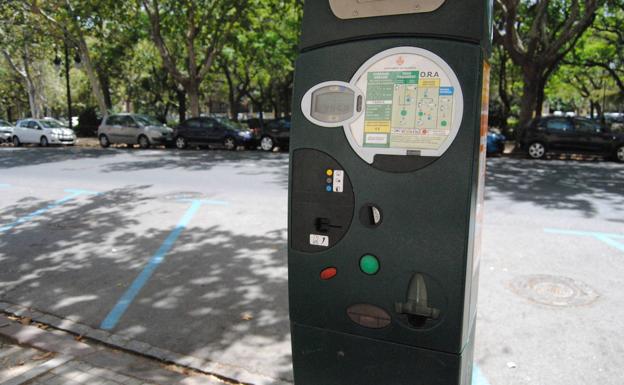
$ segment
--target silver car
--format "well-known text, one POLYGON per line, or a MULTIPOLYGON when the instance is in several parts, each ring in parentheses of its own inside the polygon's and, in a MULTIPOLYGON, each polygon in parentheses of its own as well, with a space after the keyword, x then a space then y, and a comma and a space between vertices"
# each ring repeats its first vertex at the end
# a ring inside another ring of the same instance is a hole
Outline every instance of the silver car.
POLYGON ((3 143, 10 143, 12 140, 13 134, 13 130, 14 128, 12 124, 7 121, 0 119, 0 144, 3 143))
POLYGON ((113 144, 126 144, 130 147, 136 144, 145 149, 155 145, 173 145, 173 130, 153 117, 147 115, 133 114, 116 114, 108 116, 104 119, 98 130, 98 138, 101 146, 105 148, 113 144))

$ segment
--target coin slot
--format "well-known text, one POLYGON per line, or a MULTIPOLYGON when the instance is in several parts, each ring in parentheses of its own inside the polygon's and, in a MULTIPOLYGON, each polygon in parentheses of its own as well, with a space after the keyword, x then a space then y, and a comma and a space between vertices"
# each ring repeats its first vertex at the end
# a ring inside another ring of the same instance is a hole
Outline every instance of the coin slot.
POLYGON ((359 216, 361 223, 367 227, 373 228, 378 227, 382 223, 383 219, 383 215, 381 209, 377 205, 371 204, 366 204, 360 209, 359 216))

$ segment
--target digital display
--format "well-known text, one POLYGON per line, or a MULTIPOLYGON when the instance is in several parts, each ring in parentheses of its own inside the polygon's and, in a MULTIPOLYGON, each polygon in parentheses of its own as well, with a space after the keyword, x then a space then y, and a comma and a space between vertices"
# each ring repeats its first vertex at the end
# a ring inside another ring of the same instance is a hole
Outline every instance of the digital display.
POLYGON ((354 111, 355 95, 353 91, 347 88, 335 86, 328 86, 316 90, 312 95, 311 116, 319 121, 331 123, 343 121, 348 119, 353 115, 354 111))

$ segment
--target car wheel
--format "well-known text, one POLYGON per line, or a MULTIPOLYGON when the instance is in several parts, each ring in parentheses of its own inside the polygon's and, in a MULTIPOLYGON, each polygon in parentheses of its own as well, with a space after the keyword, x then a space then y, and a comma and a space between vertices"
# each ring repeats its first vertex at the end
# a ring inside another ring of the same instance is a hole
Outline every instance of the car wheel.
POLYGON ((47 147, 49 144, 47 137, 43 136, 42 136, 39 143, 41 147, 47 147))
POLYGON ((103 148, 107 148, 110 146, 110 142, 107 136, 105 135, 100 135, 99 140, 100 146, 103 148))
POLYGON ((226 149, 231 151, 236 149, 236 144, 235 140, 231 137, 226 137, 223 142, 224 146, 226 149))
POLYGON ((144 149, 148 149, 150 146, 150 142, 148 138, 146 136, 142 135, 138 138, 138 141, 140 148, 144 149))
POLYGON ((16 136, 14 136, 12 141, 14 146, 16 147, 20 147, 21 145, 21 143, 18 137, 16 136))
POLYGON ((261 139, 260 146, 263 151, 271 151, 274 149, 275 145, 274 140, 270 137, 266 136, 261 139))
POLYGON ((546 153, 546 149, 544 145, 540 142, 535 142, 531 144, 530 144, 528 148, 528 155, 533 159, 543 159, 546 153))
POLYGON ((188 145, 186 140, 184 137, 180 136, 179 135, 176 139, 175 144, 176 148, 180 149, 185 149, 187 146, 188 145))
POLYGON ((615 159, 617 162, 624 163, 624 145, 617 147, 617 149, 615 155, 615 159))

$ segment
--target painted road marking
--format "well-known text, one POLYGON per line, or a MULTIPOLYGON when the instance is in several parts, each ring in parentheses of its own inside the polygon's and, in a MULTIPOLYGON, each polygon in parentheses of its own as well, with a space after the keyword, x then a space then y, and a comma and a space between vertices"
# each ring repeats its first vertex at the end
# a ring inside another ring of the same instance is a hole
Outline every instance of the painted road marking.
POLYGON ((624 234, 620 234, 599 232, 578 231, 558 229, 547 228, 543 230, 547 233, 579 236, 592 237, 601 241, 619 250, 620 251, 624 252, 624 243, 615 239, 624 239, 624 234))
POLYGON ((489 381, 487 379, 483 374, 479 367, 475 364, 473 368, 472 375, 472 385, 490 385, 489 381))
POLYGON ((11 186, 11 185, 3 183, 0 183, 0 189, 4 189, 12 187, 11 186))
POLYGON ((47 212, 68 202, 82 195, 98 195, 99 193, 91 191, 86 190, 70 189, 66 189, 65 192, 70 193, 63 198, 56 201, 41 209, 35 211, 31 213, 19 218, 13 222, 7 225, 0 227, 0 234, 4 232, 8 231, 19 225, 29 221, 37 217, 42 215, 47 212))
POLYGON ((143 287, 149 280, 156 269, 163 261, 181 234, 186 228, 200 208, 204 205, 226 205, 228 202, 205 200, 189 200, 191 205, 172 232, 168 236, 160 247, 152 257, 146 266, 123 295, 101 324, 100 328, 106 330, 110 330, 114 328, 143 287))

